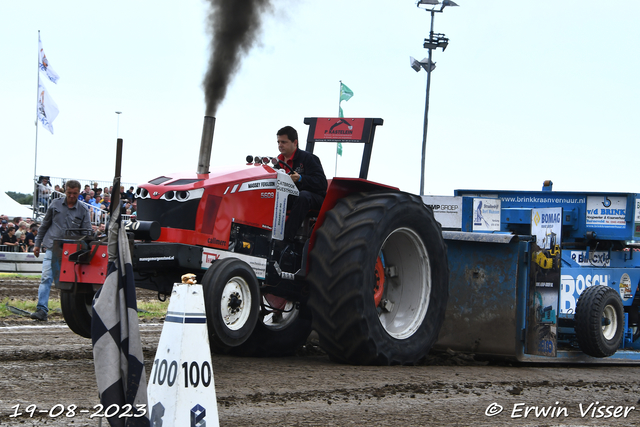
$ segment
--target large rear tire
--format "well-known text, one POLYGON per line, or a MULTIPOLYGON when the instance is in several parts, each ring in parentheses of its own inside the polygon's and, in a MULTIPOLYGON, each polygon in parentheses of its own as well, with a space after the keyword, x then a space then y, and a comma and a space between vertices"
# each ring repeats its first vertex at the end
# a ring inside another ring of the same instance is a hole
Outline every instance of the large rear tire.
POLYGON ((246 342, 227 351, 229 355, 248 357, 281 357, 294 355, 296 350, 305 343, 311 331, 311 319, 308 311, 303 308, 298 308, 294 302, 268 294, 264 294, 263 299, 267 312, 259 319, 253 332, 246 342))
POLYGON ((614 289, 604 285, 590 287, 584 290, 576 302, 575 323, 575 331, 580 349, 589 356, 601 358, 613 355, 620 346, 624 331, 624 311, 623 304, 619 295, 614 289))
POLYGON ((91 338, 92 303, 95 292, 90 292, 82 293, 65 290, 60 290, 60 296, 61 308, 64 319, 70 329, 76 334, 86 338, 91 338))
POLYGON ((258 282, 254 272, 248 264, 236 258, 227 258, 214 262, 204 275, 202 280, 211 350, 217 353, 227 353, 231 348, 239 346, 249 338, 254 330, 260 310, 259 300, 260 296, 258 282))
POLYGON ((334 360, 352 364, 374 365, 415 364, 427 354, 437 338, 443 321, 448 297, 448 266, 445 246, 440 226, 435 220, 432 211, 417 197, 403 192, 357 194, 344 198, 327 214, 321 227, 317 230, 315 245, 312 250, 308 280, 311 284, 310 305, 313 321, 313 329, 318 333, 321 346, 334 360), (383 263, 385 278, 376 277, 376 270, 380 276, 379 262, 383 263), (379 286, 384 286, 381 297, 379 286))

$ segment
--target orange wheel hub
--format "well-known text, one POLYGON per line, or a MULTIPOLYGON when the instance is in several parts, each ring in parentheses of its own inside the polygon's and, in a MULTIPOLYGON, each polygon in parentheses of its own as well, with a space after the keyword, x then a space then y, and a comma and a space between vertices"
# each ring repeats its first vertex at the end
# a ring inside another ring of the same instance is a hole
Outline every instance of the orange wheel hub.
POLYGON ((378 257, 375 267, 375 275, 374 296, 375 306, 378 307, 382 299, 384 291, 385 277, 384 273, 384 269, 381 257, 378 257))

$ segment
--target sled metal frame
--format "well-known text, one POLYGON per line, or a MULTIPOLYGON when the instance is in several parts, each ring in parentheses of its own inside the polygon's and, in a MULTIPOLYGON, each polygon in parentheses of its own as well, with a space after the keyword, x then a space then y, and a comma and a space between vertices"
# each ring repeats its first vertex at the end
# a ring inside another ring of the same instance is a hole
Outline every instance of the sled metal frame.
POLYGON ((528 285, 528 259, 532 242, 530 236, 518 236, 510 234, 489 234, 449 231, 444 231, 443 236, 447 245, 450 271, 449 285, 450 293, 445 320, 434 348, 442 351, 447 349, 476 355, 481 357, 514 360, 521 362, 546 363, 640 364, 640 339, 629 349, 620 349, 612 356, 605 358, 590 357, 579 350, 558 349, 556 357, 539 356, 526 353, 525 340, 528 285))
MULTIPOLYGON (((532 208, 557 207, 555 200, 577 199, 582 202, 563 205, 563 250, 561 274, 599 274, 607 276, 609 285, 616 288, 620 276, 626 272, 631 278, 633 297, 623 302, 624 306, 636 305, 640 295, 639 277, 640 267, 640 253, 611 251, 609 265, 599 267, 579 265, 569 257, 570 250, 586 242, 586 250, 598 243, 625 242, 633 239, 638 230, 635 220, 636 201, 640 202, 640 195, 633 193, 586 193, 552 192, 548 189, 540 192, 457 190, 462 213, 462 224, 454 231, 442 231, 448 248, 450 296, 444 323, 434 350, 450 350, 471 353, 484 358, 504 359, 533 363, 622 364, 640 364, 640 338, 634 342, 626 341, 614 355, 604 358, 591 357, 564 341, 558 345, 555 356, 549 357, 526 353, 527 318, 530 272, 534 237, 513 231, 530 225, 532 208), (627 197, 626 226, 607 229, 592 229, 586 225, 586 197, 627 197), (492 232, 471 232, 474 197, 501 199, 501 230, 492 232)), ((572 316, 559 312, 559 322, 572 316)), ((559 334, 566 327, 558 325, 559 334)), ((626 323, 626 313, 622 321, 626 323)))

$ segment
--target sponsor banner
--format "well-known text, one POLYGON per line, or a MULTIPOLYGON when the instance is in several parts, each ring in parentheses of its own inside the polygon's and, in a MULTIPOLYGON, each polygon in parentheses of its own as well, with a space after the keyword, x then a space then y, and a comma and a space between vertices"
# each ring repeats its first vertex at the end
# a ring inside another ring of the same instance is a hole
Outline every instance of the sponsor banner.
POLYGON ((562 208, 546 208, 542 209, 532 209, 531 226, 531 234, 536 236, 536 242, 540 249, 551 249, 555 246, 560 244, 562 221, 562 208))
POLYGON ((623 302, 628 300, 632 298, 633 296, 631 289, 631 279, 627 273, 624 273, 621 278, 619 284, 619 293, 621 298, 623 302))
POLYGON ((293 182, 289 175, 279 170, 276 185, 276 191, 298 196, 299 192, 296 186, 293 182))
POLYGON ((587 255, 587 251, 577 251, 573 250, 575 251, 570 251, 570 256, 572 260, 576 262, 579 266, 584 267, 605 267, 609 266, 610 262, 610 253, 607 251, 590 251, 587 255))
POLYGON ((266 274, 266 259, 222 250, 218 250, 210 248, 203 248, 201 267, 204 269, 208 269, 215 260, 227 258, 237 258, 247 263, 254 271, 258 279, 264 279, 266 274))
POLYGON ((317 118, 314 135, 314 141, 321 141, 344 142, 366 142, 362 140, 365 118, 360 118, 356 119, 352 118, 317 118))
POLYGON ((561 236, 562 220, 562 208, 548 208, 540 209, 532 208, 531 213, 531 234, 537 238, 532 244, 532 259, 530 271, 530 284, 528 296, 528 311, 526 343, 528 353, 542 356, 555 357, 557 353, 557 321, 560 287, 561 236))
POLYGON ((238 191, 239 192, 257 190, 276 190, 276 179, 263 179, 259 180, 242 183, 238 191))
POLYGON ((625 217, 626 217, 627 197, 591 196, 587 197, 586 216, 586 226, 594 228, 625 228, 626 224, 625 217))
POLYGON ((288 198, 288 194, 282 191, 276 191, 276 195, 274 208, 274 212, 272 234, 272 239, 279 240, 283 240, 284 236, 284 232, 286 219, 286 214, 288 198))
POLYGON ((297 196, 299 195, 299 191, 291 179, 290 176, 283 171, 279 170, 278 171, 276 186, 272 234, 272 239, 279 240, 283 240, 284 234, 288 198, 290 195, 297 196))
POLYGON ((634 228, 634 237, 636 237, 640 238, 640 201, 637 197, 637 194, 636 197, 635 203, 634 228))
POLYGON ((501 202, 499 199, 473 198, 473 220, 472 231, 500 231, 500 222, 501 202))
POLYGON ((168 261, 172 261, 176 258, 173 256, 158 256, 156 257, 142 257, 138 259, 138 262, 153 262, 168 261))
POLYGON ((435 218, 441 225, 445 229, 462 229, 462 197, 444 196, 421 196, 425 205, 429 206, 433 210, 435 218))
POLYGON ((568 272, 566 268, 561 276, 561 289, 560 314, 575 314, 576 303, 580 295, 588 287, 600 285, 608 286, 610 282, 610 276, 607 274, 589 274, 585 272, 579 273, 568 272))

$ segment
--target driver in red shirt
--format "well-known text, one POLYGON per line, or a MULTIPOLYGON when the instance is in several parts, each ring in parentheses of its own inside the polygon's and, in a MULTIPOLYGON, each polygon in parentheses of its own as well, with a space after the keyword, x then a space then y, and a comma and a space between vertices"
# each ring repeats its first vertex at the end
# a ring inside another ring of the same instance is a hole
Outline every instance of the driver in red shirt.
POLYGON ((296 233, 308 212, 312 210, 320 210, 327 190, 327 180, 319 158, 313 154, 298 148, 298 133, 292 126, 285 126, 277 132, 278 148, 281 154, 277 157, 288 166, 281 166, 289 174, 299 191, 299 196, 294 198, 287 221, 285 225, 284 240, 287 244, 293 242, 296 233))

